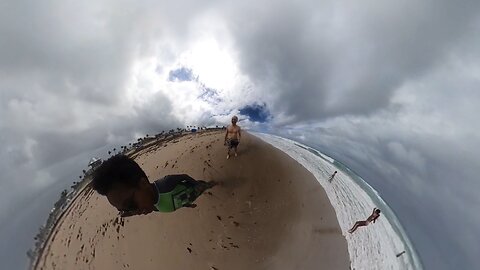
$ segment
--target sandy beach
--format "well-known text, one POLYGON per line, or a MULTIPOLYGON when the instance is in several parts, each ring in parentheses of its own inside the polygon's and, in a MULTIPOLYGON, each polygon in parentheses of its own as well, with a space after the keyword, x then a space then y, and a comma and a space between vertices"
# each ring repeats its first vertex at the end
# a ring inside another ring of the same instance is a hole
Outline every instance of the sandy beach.
POLYGON ((223 131, 190 134, 167 142, 154 144, 134 154, 134 158, 144 170, 151 182, 168 174, 186 173, 199 180, 214 180, 221 183, 197 199, 197 208, 183 208, 172 213, 153 213, 148 215, 123 218, 118 217, 118 212, 101 196, 87 188, 81 193, 67 210, 52 233, 37 264, 35 269, 265 269, 348 269, 350 264, 346 240, 342 235, 333 209, 324 191, 314 176, 297 162, 276 148, 245 132, 239 147, 239 156, 226 159, 226 149, 223 143, 223 131))

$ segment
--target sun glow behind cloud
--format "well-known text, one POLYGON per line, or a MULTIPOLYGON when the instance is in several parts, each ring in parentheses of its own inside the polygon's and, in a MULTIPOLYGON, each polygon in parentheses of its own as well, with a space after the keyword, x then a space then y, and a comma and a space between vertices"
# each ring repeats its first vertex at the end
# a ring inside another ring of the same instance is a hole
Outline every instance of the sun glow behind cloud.
POLYGON ((174 52, 166 57, 164 52, 168 46, 162 45, 157 46, 157 50, 152 52, 152 56, 142 56, 137 59, 131 70, 131 75, 126 92, 126 108, 133 108, 146 105, 160 95, 168 99, 172 106, 171 114, 175 116, 180 122, 194 124, 203 114, 206 118, 214 115, 213 119, 220 122, 224 122, 229 120, 228 114, 236 113, 238 108, 258 99, 251 90, 251 84, 246 76, 241 74, 239 70, 235 52, 229 44, 231 43, 225 35, 214 36, 215 32, 221 31, 217 29, 204 29, 192 37, 191 45, 183 51, 174 52), (172 74, 189 72, 188 76, 180 80, 172 80, 172 74))
MULTIPOLYGON (((316 146, 342 160, 384 194, 408 228, 429 269, 473 268, 480 250, 477 239, 480 216, 471 214, 478 203, 478 151, 480 147, 478 118, 480 58, 478 33, 480 1, 471 1, 460 5, 451 1, 424 2, 412 1, 356 4, 348 1, 306 1, 245 2, 177 1, 137 2, 133 1, 55 2, 30 3, 27 7, 20 1, 13 1, 0 11, 0 67, 1 73, 0 140, 6 148, 0 155, 1 186, 0 221, 21 209, 25 220, 13 215, 9 230, 1 225, 0 238, 6 243, 18 240, 18 231, 25 237, 33 236, 37 228, 25 230, 19 228, 40 220, 51 203, 46 201, 24 209, 18 205, 30 205, 34 189, 45 198, 59 195, 54 184, 72 179, 96 148, 118 146, 147 134, 185 125, 227 124, 233 114, 239 114, 241 128, 249 126, 268 131, 268 127, 316 146), (252 122, 251 112, 240 109, 263 103, 272 117, 266 123, 252 122), (167 75, 182 68, 192 71, 189 80, 170 82, 167 75), (461 223, 450 223, 446 214, 453 212, 465 217, 461 223), (25 15, 31 23, 25 24, 25 15)), ((17 269, 29 239, 1 251, 0 259, 8 269, 17 269), (8 262, 14 256, 15 264, 8 262)))
POLYGON ((232 86, 232 82, 234 82, 238 73, 237 65, 234 60, 231 53, 226 47, 222 47, 213 37, 208 37, 194 43, 192 49, 186 52, 181 55, 178 64, 190 67, 198 77, 200 81, 209 87, 223 91, 228 91, 232 86))

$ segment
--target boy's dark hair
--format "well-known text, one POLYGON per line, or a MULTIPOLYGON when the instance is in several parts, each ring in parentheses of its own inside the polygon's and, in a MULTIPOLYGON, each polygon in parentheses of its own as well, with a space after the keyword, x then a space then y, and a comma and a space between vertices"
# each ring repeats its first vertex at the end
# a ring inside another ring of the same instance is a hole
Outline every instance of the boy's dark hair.
POLYGON ((93 175, 92 188, 102 195, 106 195, 116 184, 122 184, 133 187, 136 187, 141 178, 144 177, 148 179, 145 173, 135 161, 124 155, 117 155, 110 158, 101 164, 95 171, 93 175))
POLYGON ((374 211, 378 214, 382 211, 379 209, 377 209, 374 211))

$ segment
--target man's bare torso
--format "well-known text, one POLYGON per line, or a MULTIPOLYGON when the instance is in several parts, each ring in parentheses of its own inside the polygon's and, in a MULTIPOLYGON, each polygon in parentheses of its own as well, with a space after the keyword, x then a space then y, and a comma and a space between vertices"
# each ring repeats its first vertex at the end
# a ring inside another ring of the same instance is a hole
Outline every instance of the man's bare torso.
POLYGON ((237 139, 238 141, 238 135, 240 131, 240 127, 236 125, 235 126, 231 125, 230 124, 227 128, 227 139, 237 139))

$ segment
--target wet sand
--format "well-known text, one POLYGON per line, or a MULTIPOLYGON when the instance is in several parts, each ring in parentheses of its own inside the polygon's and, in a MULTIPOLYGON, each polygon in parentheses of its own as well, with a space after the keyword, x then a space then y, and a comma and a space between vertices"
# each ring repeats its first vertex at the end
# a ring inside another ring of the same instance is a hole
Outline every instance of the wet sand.
POLYGON ((167 174, 186 173, 199 180, 214 180, 221 183, 197 199, 197 208, 183 208, 171 213, 154 213, 144 216, 119 218, 115 209, 109 205, 105 197, 100 196, 89 189, 84 190, 70 206, 54 230, 37 264, 37 269, 253 269, 348 269, 350 265, 346 240, 342 235, 334 212, 323 189, 311 173, 284 153, 246 132, 239 147, 239 156, 226 159, 226 149, 223 145, 224 132, 207 132, 188 135, 165 143, 155 144, 135 154, 135 159, 145 171, 151 182, 167 174))

